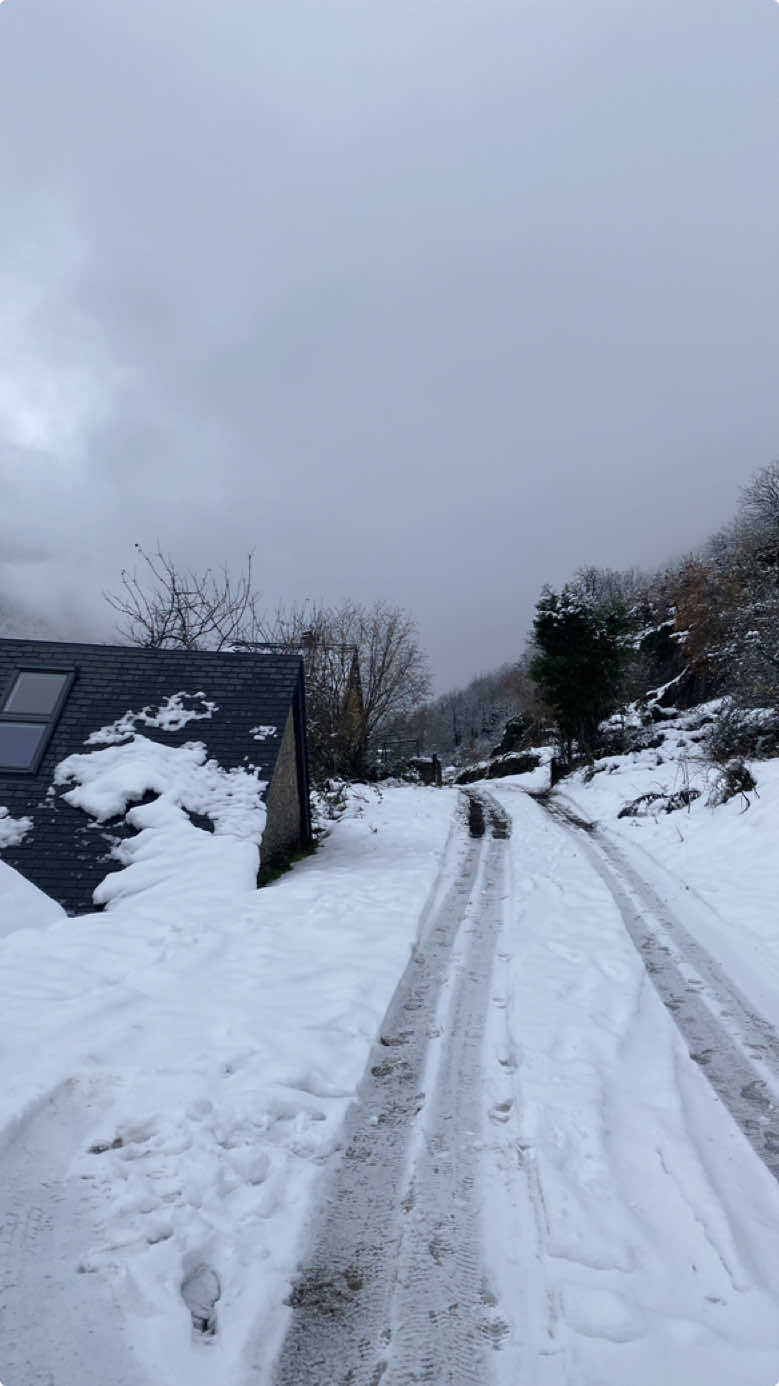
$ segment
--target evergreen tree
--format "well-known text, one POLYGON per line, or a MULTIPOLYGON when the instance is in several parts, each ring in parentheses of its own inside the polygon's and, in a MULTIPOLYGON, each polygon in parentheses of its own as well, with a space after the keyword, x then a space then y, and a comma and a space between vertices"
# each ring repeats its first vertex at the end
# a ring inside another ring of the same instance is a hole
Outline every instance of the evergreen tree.
POLYGON ((533 628, 534 639, 538 652, 531 663, 530 672, 539 690, 540 697, 554 718, 563 759, 572 760, 574 746, 587 753, 596 745, 598 724, 618 706, 627 651, 627 620, 623 607, 613 606, 599 609, 587 602, 573 586, 565 586, 559 595, 547 587, 537 605, 533 628))

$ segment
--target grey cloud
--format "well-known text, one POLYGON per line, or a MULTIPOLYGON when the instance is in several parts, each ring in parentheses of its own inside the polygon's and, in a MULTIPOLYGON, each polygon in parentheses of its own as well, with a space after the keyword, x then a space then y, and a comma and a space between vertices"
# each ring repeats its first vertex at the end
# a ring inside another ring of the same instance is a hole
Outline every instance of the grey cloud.
POLYGON ((7 281, 36 308, 14 329, 21 391, 41 372, 62 385, 62 437, 49 442, 48 480, 32 465, 21 483, 10 451, 0 454, 2 474, 17 478, 1 529, 50 559, 51 582, 87 626, 106 628, 99 593, 131 557, 133 541, 164 543, 186 563, 238 561, 253 547, 267 599, 386 595, 416 611, 442 686, 517 653, 542 581, 561 582, 580 562, 647 566, 697 543, 728 516, 748 475, 776 454, 779 9, 768 3, 659 0, 645 8, 616 3, 360 3, 186 4, 102 6, 10 0, 0 8, 0 171, 8 208, 0 232, 7 281))

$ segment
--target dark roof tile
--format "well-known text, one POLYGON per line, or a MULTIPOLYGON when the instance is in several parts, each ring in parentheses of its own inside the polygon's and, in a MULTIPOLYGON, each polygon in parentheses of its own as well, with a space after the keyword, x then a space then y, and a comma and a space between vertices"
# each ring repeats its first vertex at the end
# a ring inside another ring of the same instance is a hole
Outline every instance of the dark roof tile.
POLYGON ((31 816, 35 827, 19 847, 5 849, 2 857, 71 910, 86 907, 92 890, 105 873, 106 840, 99 830, 86 835, 84 850, 75 850, 74 830, 84 825, 83 815, 56 796, 46 797, 57 764, 70 754, 89 749, 85 743, 92 732, 144 707, 157 707, 176 693, 202 694, 218 705, 211 718, 192 720, 175 732, 139 725, 137 732, 170 745, 202 740, 210 756, 226 769, 253 764, 270 783, 289 710, 298 697, 302 705, 302 659, 295 655, 175 650, 64 642, 0 639, 0 697, 4 694, 15 668, 71 667, 77 675, 35 776, 0 772, 0 801, 14 817, 31 816), (276 727, 277 735, 254 741, 250 731, 256 724, 276 727), (74 872, 74 858, 84 863, 74 872))

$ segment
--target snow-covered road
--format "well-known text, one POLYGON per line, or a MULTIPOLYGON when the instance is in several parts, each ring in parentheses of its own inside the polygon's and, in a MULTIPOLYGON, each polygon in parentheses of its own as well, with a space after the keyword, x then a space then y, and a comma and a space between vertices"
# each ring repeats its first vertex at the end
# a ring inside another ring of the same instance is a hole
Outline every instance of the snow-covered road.
POLYGON ((774 1380, 779 1373, 779 1281, 772 1250, 779 1223, 776 1102, 779 1046, 776 1033, 605 833, 596 833, 559 797, 538 806, 514 786, 490 787, 506 807, 496 820, 493 793, 470 791, 500 835, 453 847, 442 865, 438 899, 389 1011, 348 1126, 346 1149, 329 1178, 290 1300, 292 1315, 281 1359, 269 1374, 259 1358, 254 1379, 284 1386, 408 1386, 415 1382, 509 1386, 658 1386, 668 1377, 705 1386, 774 1380), (517 825, 512 842, 503 824, 512 817, 517 825))
POLYGON ((705 1068, 707 1078, 767 1168, 779 1180, 779 1036, 773 1026, 759 1014, 711 954, 691 934, 608 834, 582 819, 567 806, 564 795, 543 796, 544 805, 564 823, 586 836, 580 847, 610 891, 627 930, 666 1008, 671 1011, 693 1061, 705 1068))
MULTIPOLYGON (((493 1379, 502 1386, 658 1386, 667 1380, 695 1386, 773 1386, 779 1376, 779 1186, 709 1081, 692 1036, 682 1036, 675 1011, 666 1008, 626 923, 649 929, 646 892, 638 898, 638 880, 615 850, 604 873, 591 837, 558 821, 514 785, 490 786, 513 817, 511 902, 493 992, 507 1002, 499 1021, 493 1009, 485 1061, 486 1111, 501 1097, 510 1105, 507 1124, 487 1140, 483 1169, 486 1251, 500 1303, 511 1328, 493 1362, 493 1379)), ((712 1023, 723 1027, 722 1071, 730 1091, 738 1091, 741 1062, 760 1063, 748 1050, 749 1031, 735 1050, 734 1017, 721 1017, 713 996, 712 1023)), ((770 1071, 761 1067, 762 1094, 777 1098, 770 1071)))
MULTIPOLYGON (((590 834, 581 794, 542 805, 508 779, 468 791, 362 790, 317 856, 269 891, 177 895, 177 911, 141 895, 104 914, 11 932, 0 946, 7 1086, 0 1096, 0 1381, 9 1386, 408 1386, 414 1381, 463 1386, 774 1386, 779 1377, 778 1054, 770 974, 760 977, 720 918, 704 937, 701 900, 605 825, 590 834)), ((749 939, 756 939, 762 904, 753 897, 749 939)))
POLYGON ((469 800, 470 839, 462 828, 443 861, 436 896, 421 928, 418 943, 388 1011, 347 1129, 344 1153, 323 1194, 322 1213, 291 1299, 294 1312, 274 1381, 280 1386, 323 1382, 367 1386, 380 1380, 388 1386, 419 1380, 475 1386, 485 1381, 485 1344, 501 1328, 487 1291, 481 1255, 479 1167, 482 1051, 496 941, 505 900, 506 845, 510 819, 485 791, 469 800))

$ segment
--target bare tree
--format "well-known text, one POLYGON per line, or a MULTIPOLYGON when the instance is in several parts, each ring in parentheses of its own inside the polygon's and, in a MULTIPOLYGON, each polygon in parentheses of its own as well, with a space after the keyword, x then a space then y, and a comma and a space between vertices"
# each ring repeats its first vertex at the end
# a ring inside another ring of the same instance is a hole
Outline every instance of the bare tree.
POLYGON ((621 571, 598 567, 594 565, 587 565, 579 568, 570 587, 589 605, 601 612, 613 611, 621 607, 627 609, 640 597, 646 584, 646 578, 636 569, 621 571))
POLYGON ((742 515, 761 529, 767 537, 779 538, 779 462, 775 461, 758 471, 742 491, 742 515))
POLYGON ((340 630, 347 636, 351 634, 355 640, 359 654, 366 740, 374 738, 389 721, 410 711, 426 697, 430 688, 429 663, 419 647, 416 623, 406 611, 377 601, 370 608, 350 603, 338 612, 340 630))
POLYGON ((319 605, 311 602, 278 610, 265 628, 265 642, 276 648, 299 651, 304 656, 312 757, 315 773, 360 773, 367 744, 375 740, 388 725, 407 714, 427 697, 430 686, 428 662, 419 645, 416 623, 406 611, 377 600, 371 606, 347 600, 338 606, 319 605))
POLYGON ((329 774, 360 775, 366 746, 391 721, 411 711, 428 695, 430 683, 427 661, 419 646, 415 621, 406 611, 379 601, 367 606, 350 600, 336 607, 310 602, 279 608, 271 618, 262 618, 253 584, 252 555, 235 579, 227 569, 183 570, 158 546, 151 556, 136 544, 142 571, 122 571, 120 591, 103 594, 121 619, 120 633, 134 644, 157 647, 276 650, 301 654, 304 660, 312 767, 315 777, 329 774))
POLYGON ((207 568, 201 572, 179 569, 172 558, 158 547, 151 556, 137 543, 135 548, 144 566, 141 572, 122 570, 120 591, 103 595, 120 618, 119 633, 132 643, 148 647, 224 649, 241 640, 252 640, 261 638, 261 627, 257 611, 257 595, 253 587, 252 554, 248 555, 245 568, 234 578, 226 566, 217 571, 207 568))

